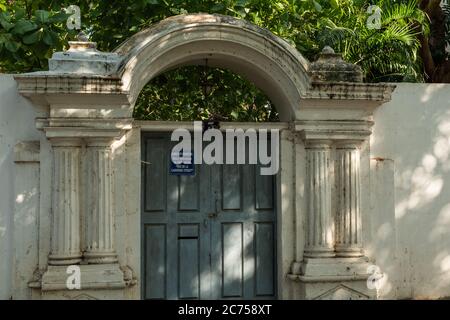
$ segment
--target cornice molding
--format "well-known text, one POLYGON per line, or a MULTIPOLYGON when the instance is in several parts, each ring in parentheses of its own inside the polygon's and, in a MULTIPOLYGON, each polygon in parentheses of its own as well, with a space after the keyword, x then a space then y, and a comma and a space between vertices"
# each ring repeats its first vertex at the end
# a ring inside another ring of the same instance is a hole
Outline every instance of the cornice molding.
POLYGON ((303 95, 304 99, 323 100, 359 100, 370 101, 387 102, 391 100, 392 93, 395 91, 396 85, 388 83, 362 83, 340 82, 312 82, 309 90, 303 95))

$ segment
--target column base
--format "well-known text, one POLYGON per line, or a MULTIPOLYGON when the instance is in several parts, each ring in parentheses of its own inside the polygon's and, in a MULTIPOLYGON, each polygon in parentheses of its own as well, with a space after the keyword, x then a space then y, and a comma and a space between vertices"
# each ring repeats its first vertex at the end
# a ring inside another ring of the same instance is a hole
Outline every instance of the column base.
POLYGON ((85 252, 83 256, 85 261, 89 264, 106 264, 115 263, 118 261, 117 254, 114 252, 102 252, 88 251, 90 252, 85 252))
POLYGON ((60 255, 50 254, 49 257, 49 262, 48 260, 49 265, 58 266, 63 266, 74 265, 80 263, 82 259, 81 253, 77 254, 69 255, 60 255))
POLYGON ((336 256, 334 249, 335 248, 309 248, 305 250, 304 255, 305 258, 331 258, 336 256))
POLYGON ((42 275, 38 275, 35 280, 30 282, 29 286, 32 290, 32 295, 33 299, 55 300, 67 299, 74 300, 93 300, 102 299, 111 300, 128 298, 126 291, 137 283, 133 271, 127 266, 122 267, 117 264, 104 264, 102 265, 79 265, 81 280, 81 284, 80 289, 68 289, 66 282, 70 274, 66 273, 68 266, 48 266, 47 270, 42 275))
POLYGON ((67 282, 68 277, 71 276, 72 272, 67 273, 68 266, 48 266, 47 270, 43 275, 41 281, 41 291, 62 291, 79 292, 84 290, 119 289, 124 289, 127 285, 124 273, 118 264, 103 264, 101 265, 77 265, 80 269, 80 289, 68 289, 67 282))
POLYGON ((298 298, 303 299, 345 300, 362 299, 376 299, 377 295, 377 290, 369 289, 367 283, 369 276, 369 266, 371 265, 366 257, 360 257, 358 258, 320 258, 314 259, 306 258, 302 263, 294 263, 294 267, 300 272, 297 274, 290 274, 289 278, 297 283, 298 298))
POLYGON ((354 257, 355 258, 364 256, 362 247, 358 246, 341 246, 337 245, 336 248, 336 257, 345 257, 350 258, 354 257))

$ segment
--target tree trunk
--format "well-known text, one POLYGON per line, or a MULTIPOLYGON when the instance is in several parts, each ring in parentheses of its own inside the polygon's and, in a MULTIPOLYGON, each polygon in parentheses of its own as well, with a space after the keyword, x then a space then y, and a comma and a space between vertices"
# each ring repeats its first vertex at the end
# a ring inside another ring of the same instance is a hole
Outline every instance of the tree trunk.
POLYGON ((446 16, 441 6, 441 0, 421 0, 418 6, 426 13, 430 20, 430 33, 428 37, 422 33, 418 36, 421 46, 421 47, 419 52, 423 62, 426 81, 436 83, 441 82, 450 83, 450 61, 447 60, 445 36, 446 36, 445 23, 446 16))

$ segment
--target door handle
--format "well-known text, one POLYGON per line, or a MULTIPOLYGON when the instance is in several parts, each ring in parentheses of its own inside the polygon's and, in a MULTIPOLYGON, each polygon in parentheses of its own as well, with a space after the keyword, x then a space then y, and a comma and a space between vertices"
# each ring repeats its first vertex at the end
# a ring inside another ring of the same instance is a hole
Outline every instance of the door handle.
POLYGON ((208 214, 208 218, 215 218, 219 215, 218 214, 217 212, 213 212, 215 213, 210 213, 208 214))

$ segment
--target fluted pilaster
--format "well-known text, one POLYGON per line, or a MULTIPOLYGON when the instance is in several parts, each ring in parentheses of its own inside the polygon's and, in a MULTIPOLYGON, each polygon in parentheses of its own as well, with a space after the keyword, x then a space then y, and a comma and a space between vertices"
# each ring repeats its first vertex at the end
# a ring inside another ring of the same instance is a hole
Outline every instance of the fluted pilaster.
POLYGON ((342 257, 359 257, 363 255, 362 249, 361 224, 360 191, 360 152, 357 144, 349 142, 339 144, 336 148, 336 217, 335 226, 336 224, 336 255, 342 257))
POLYGON ((307 241, 304 255, 309 258, 334 257, 333 220, 331 208, 331 146, 331 142, 325 141, 313 141, 307 143, 306 147, 307 159, 307 172, 308 176, 307 189, 307 241))
POLYGON ((80 141, 76 140, 71 140, 64 139, 60 140, 52 140, 53 154, 53 175, 52 210, 52 225, 51 252, 49 256, 49 265, 67 265, 79 263, 81 261, 80 238, 80 205, 79 201, 80 187, 80 182, 79 178, 80 170, 80 141))
POLYGON ((114 241, 115 236, 114 231, 113 187, 112 168, 112 154, 110 144, 110 139, 94 139, 87 142, 88 190, 87 194, 88 198, 88 207, 86 221, 86 250, 84 256, 88 263, 112 263, 117 261, 117 256, 114 241))

